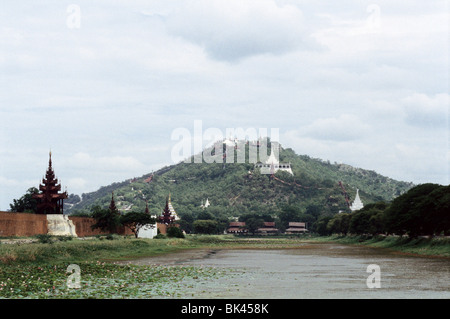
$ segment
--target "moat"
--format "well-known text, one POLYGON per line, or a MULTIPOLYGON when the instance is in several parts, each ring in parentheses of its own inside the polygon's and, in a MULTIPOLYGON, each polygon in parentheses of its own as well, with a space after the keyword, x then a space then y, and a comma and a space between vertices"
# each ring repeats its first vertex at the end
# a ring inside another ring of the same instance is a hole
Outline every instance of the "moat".
POLYGON ((196 250, 131 261, 135 264, 146 265, 156 264, 175 265, 190 265, 221 268, 227 269, 230 274, 225 277, 208 281, 194 280, 185 283, 186 288, 181 298, 257 298, 282 299, 333 298, 419 298, 446 299, 450 298, 450 259, 408 256, 388 251, 384 249, 335 244, 303 244, 299 248, 270 250, 251 249, 196 250), (379 288, 369 288, 374 281, 367 278, 375 274, 368 270, 369 265, 379 265, 379 288))

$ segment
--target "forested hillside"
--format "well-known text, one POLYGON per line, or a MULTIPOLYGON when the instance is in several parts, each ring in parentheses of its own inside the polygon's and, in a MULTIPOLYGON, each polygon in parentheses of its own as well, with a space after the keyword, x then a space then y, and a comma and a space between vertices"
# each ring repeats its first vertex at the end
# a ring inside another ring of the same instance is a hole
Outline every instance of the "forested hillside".
MULTIPOLYGON (((275 174, 275 179, 268 175, 260 173, 253 163, 213 163, 181 163, 163 168, 153 173, 103 187, 97 191, 79 196, 73 195, 66 202, 66 212, 73 213, 89 212, 92 206, 108 207, 113 191, 117 207, 123 212, 132 211, 144 211, 147 200, 151 214, 159 215, 164 207, 166 198, 170 193, 173 206, 181 217, 195 218, 205 210, 200 206, 208 199, 211 205, 205 211, 217 218, 237 217, 250 213, 274 216, 278 216, 286 205, 294 207, 299 211, 313 210, 317 214, 332 214, 348 210, 343 191, 339 184, 341 180, 352 202, 358 187, 361 200, 365 203, 380 201, 389 201, 410 189, 414 184, 394 180, 380 175, 373 171, 356 168, 343 164, 332 163, 304 155, 298 155, 291 149, 280 148, 279 161, 291 164, 294 175, 280 171, 275 174)), ((252 146, 246 145, 246 152, 252 146)))

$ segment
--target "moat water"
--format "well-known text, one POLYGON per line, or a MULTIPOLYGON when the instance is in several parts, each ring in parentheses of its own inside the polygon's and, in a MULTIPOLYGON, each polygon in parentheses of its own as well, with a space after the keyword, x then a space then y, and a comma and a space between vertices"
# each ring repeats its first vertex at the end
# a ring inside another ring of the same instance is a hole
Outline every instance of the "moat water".
POLYGON ((187 281, 181 298, 247 298, 268 299, 345 298, 413 298, 450 299, 450 260, 442 258, 407 256, 376 248, 319 243, 321 244, 306 244, 295 249, 267 250, 201 250, 168 255, 154 258, 141 259, 132 263, 145 264, 189 265, 221 268, 226 269, 229 275, 209 280, 191 280, 187 281), (380 267, 374 273, 370 265, 376 265, 380 267))

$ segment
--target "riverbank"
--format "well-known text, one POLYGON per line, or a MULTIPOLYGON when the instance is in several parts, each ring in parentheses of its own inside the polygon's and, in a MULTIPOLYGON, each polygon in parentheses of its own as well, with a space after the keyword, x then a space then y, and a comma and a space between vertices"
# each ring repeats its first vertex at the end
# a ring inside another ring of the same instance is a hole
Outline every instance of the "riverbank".
POLYGON ((392 236, 344 236, 335 235, 331 236, 316 237, 309 239, 309 241, 320 242, 330 242, 351 245, 361 245, 388 249, 396 253, 401 254, 424 256, 433 257, 450 258, 450 238, 446 237, 435 237, 431 238, 423 237, 415 238, 392 236))
POLYGON ((95 298, 109 299, 114 298, 178 298, 186 288, 183 283, 206 283, 219 278, 226 278, 228 269, 187 265, 179 262, 182 255, 182 261, 200 259, 219 251, 252 249, 261 251, 295 249, 314 249, 319 244, 329 242, 352 246, 352 245, 378 247, 392 250, 399 254, 417 254, 450 258, 450 244, 448 239, 426 239, 410 240, 403 238, 391 238, 335 237, 237 237, 229 235, 191 235, 184 239, 136 239, 132 237, 98 237, 86 239, 76 238, 70 240, 58 238, 45 242, 39 241, 9 240, 0 244, 0 298, 74 298, 78 299, 95 298), (130 264, 123 261, 136 260, 149 257, 168 256, 172 254, 174 262, 149 265, 130 264), (71 288, 68 280, 76 279, 78 275, 80 288, 71 288), (67 272, 69 265, 76 265, 80 268, 78 273, 67 272))
POLYGON ((0 244, 0 265, 24 263, 54 264, 71 262, 71 263, 95 261, 107 262, 133 259, 143 257, 149 257, 186 250, 202 248, 207 249, 281 249, 296 248, 307 243, 328 242, 350 245, 362 245, 388 249, 399 253, 450 258, 450 238, 446 237, 422 238, 416 238, 385 236, 323 236, 275 237, 269 236, 259 237, 224 235, 190 235, 183 239, 176 238, 154 239, 138 239, 128 236, 99 237, 66 239, 58 238, 46 241, 31 239, 25 239, 9 240, 0 244))
POLYGON ((50 263, 54 264, 72 262, 72 263, 90 261, 114 261, 127 260, 142 257, 148 257, 175 252, 188 249, 205 248, 216 248, 225 249, 229 248, 240 249, 252 248, 259 249, 271 249, 295 247, 304 242, 303 238, 268 238, 236 237, 232 235, 191 235, 183 239, 176 238, 154 239, 138 239, 128 236, 122 236, 82 238, 65 239, 56 237, 48 238, 44 241, 32 239, 9 239, 0 244, 0 264, 39 263, 50 263))

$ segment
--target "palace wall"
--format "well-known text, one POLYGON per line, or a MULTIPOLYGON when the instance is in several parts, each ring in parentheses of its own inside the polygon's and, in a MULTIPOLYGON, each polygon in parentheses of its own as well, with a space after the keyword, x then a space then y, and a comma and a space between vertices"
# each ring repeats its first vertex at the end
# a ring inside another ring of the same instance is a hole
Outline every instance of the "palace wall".
MULTIPOLYGON (((48 226, 47 215, 22 213, 0 212, 0 237, 8 237, 12 236, 21 237, 32 236, 40 234, 48 234, 48 226)), ((69 220, 71 220, 75 226, 75 230, 78 237, 82 237, 93 236, 103 234, 107 234, 98 229, 92 230, 91 226, 95 224, 95 219, 87 217, 69 217, 69 220)), ((118 230, 120 235, 132 235, 133 233, 127 228, 122 228, 118 230)))
POLYGON ((157 229, 160 233, 165 235, 167 232, 167 225, 159 223, 157 223, 157 229))
POLYGON ((19 213, 0 212, 0 236, 4 237, 13 236, 31 236, 39 234, 47 234, 48 230, 47 225, 47 219, 46 215, 19 213))

